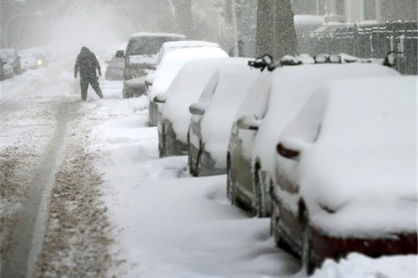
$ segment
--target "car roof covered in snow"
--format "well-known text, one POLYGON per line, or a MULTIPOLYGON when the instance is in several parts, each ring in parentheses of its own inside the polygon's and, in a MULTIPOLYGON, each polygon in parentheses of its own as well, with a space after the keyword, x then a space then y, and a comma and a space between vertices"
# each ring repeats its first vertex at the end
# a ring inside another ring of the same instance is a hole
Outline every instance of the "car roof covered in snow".
POLYGON ((260 110, 258 116, 264 119, 258 131, 254 146, 253 159, 258 157, 266 170, 270 172, 273 172, 274 151, 280 135, 283 130, 289 121, 293 119, 309 97, 314 92, 323 84, 327 82, 340 79, 351 78, 381 76, 399 76, 399 73, 388 67, 372 63, 354 63, 350 64, 305 64, 297 66, 285 66, 276 68, 269 78, 264 82, 271 82, 269 86, 264 86, 267 91, 261 91, 254 87, 248 95, 245 101, 245 107, 241 105, 240 112, 245 110, 252 111, 254 102, 258 102, 265 103, 265 111, 260 110))
POLYGON ((219 44, 217 43, 206 41, 173 41, 171 42, 167 42, 163 44, 162 48, 169 49, 183 48, 192 47, 219 47, 219 44))
POLYGON ((184 142, 187 142, 187 132, 191 116, 189 112, 189 106, 198 100, 209 79, 216 70, 220 67, 227 64, 234 63, 235 58, 224 57, 226 58, 201 59, 188 62, 179 72, 167 91, 167 99, 162 112, 162 118, 171 122, 174 130, 178 139, 184 142))
POLYGON ((220 48, 210 47, 198 47, 200 48, 177 49, 169 52, 165 56, 155 72, 153 73, 154 77, 153 86, 150 88, 149 95, 152 100, 158 94, 166 92, 176 75, 179 71, 188 61, 200 59, 213 58, 221 58, 228 57, 228 54, 220 48))
POLYGON ((170 37, 183 39, 187 37, 186 36, 182 34, 170 33, 157 33, 143 32, 139 32, 131 35, 130 38, 148 37, 170 37))
POLYGON ((159 65, 164 57, 167 53, 177 49, 191 48, 200 47, 220 47, 219 44, 211 42, 203 41, 171 41, 163 44, 157 56, 156 61, 156 65, 159 65))
POLYGON ((211 78, 201 96, 198 102, 207 102, 207 107, 205 113, 202 117, 200 129, 201 127, 202 140, 205 145, 205 150, 209 152, 219 168, 226 167, 226 156, 230 132, 232 127, 235 115, 241 103, 260 74, 259 70, 249 67, 247 58, 236 58, 235 63, 223 66, 218 69, 211 78))
POLYGON ((309 209, 314 224, 331 234, 341 236, 378 236, 401 232, 416 232, 417 219, 416 215, 417 199, 416 183, 417 95, 417 76, 407 77, 380 77, 339 80, 328 83, 313 94, 295 118, 287 127, 281 137, 283 141, 287 138, 294 138, 309 145, 301 159, 298 176, 302 196, 309 209), (319 204, 335 210, 334 215, 317 209, 319 204))

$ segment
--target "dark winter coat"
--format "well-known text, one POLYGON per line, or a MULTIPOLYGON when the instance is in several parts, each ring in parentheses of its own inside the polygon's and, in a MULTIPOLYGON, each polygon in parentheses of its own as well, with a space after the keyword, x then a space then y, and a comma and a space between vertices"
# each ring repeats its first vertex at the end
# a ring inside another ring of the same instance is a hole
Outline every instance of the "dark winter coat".
POLYGON ((94 53, 93 53, 86 47, 82 47, 80 53, 77 57, 76 63, 74 69, 74 74, 76 78, 78 72, 80 72, 80 76, 82 79, 89 78, 97 78, 96 68, 100 76, 101 74, 101 68, 99 63, 94 53))

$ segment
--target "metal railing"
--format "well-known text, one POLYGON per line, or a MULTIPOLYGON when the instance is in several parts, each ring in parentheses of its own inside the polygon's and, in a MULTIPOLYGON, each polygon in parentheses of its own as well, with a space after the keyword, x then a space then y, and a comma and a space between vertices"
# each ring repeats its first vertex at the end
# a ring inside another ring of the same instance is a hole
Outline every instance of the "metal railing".
POLYGON ((316 32, 304 33, 299 41, 299 51, 302 53, 308 53, 315 55, 322 53, 346 53, 354 56, 368 58, 383 58, 390 52, 396 53, 396 63, 395 68, 400 72, 404 74, 417 74, 418 30, 416 21, 410 21, 408 22, 397 22, 381 24, 367 25, 352 25, 340 27, 331 32, 316 32))

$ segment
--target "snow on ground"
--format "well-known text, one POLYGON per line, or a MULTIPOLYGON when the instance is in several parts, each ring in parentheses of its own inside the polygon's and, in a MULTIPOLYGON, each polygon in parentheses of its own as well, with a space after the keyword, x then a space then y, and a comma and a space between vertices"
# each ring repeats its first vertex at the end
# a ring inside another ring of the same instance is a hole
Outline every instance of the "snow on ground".
POLYGON ((17 215, 28 192, 29 187, 33 179, 33 174, 41 159, 49 141, 54 132, 56 121, 55 117, 56 107, 51 103, 55 100, 61 99, 68 94, 68 87, 71 87, 71 83, 66 82, 66 76, 56 72, 56 67, 35 70, 30 70, 21 75, 0 82, 0 202, 0 268, 6 252, 10 246, 11 227, 17 222, 17 215))
POLYGON ((417 256, 412 255, 406 256, 383 257, 379 259, 373 259, 359 254, 353 253, 338 263, 331 260, 326 261, 320 270, 318 270, 312 278, 413 278, 417 277, 417 256))

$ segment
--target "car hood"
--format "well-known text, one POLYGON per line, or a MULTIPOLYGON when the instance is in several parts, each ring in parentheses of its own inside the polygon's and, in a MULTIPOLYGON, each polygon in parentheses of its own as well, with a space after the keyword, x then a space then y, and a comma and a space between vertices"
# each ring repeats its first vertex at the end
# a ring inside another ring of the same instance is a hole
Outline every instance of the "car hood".
POLYGON ((306 152, 303 156, 298 170, 300 193, 309 208, 312 221, 322 228, 323 227, 331 233, 344 234, 350 234, 358 232, 376 234, 387 233, 395 231, 403 231, 407 232, 416 231, 417 222, 416 153, 416 146, 378 146, 339 148, 335 148, 328 146, 321 146, 306 152), (331 211, 325 211, 324 207, 331 211))

